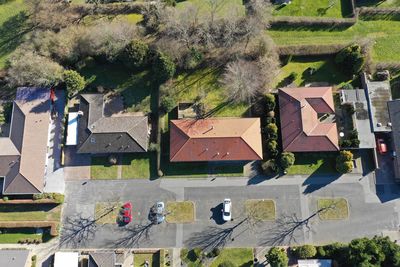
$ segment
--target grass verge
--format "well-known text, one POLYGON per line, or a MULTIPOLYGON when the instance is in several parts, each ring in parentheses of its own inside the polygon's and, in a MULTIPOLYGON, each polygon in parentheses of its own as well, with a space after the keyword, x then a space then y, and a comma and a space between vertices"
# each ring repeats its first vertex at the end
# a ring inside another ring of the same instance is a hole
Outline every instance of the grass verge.
POLYGON ((13 228, 9 229, 3 229, 1 230, 0 239, 0 244, 15 244, 22 240, 33 239, 38 239, 43 240, 43 234, 36 234, 36 230, 33 228, 13 228))
POLYGON ((168 210, 168 214, 166 217, 166 221, 169 223, 190 223, 194 221, 195 217, 195 212, 194 203, 190 201, 184 201, 182 202, 167 202, 166 207, 167 212, 168 210))
POLYGON ((122 161, 122 179, 148 178, 153 178, 157 176, 157 172, 155 164, 156 156, 154 153, 150 152, 149 153, 133 154, 128 154, 123 156, 122 161))
POLYGON ((322 220, 340 220, 347 219, 349 215, 349 209, 348 204, 346 199, 342 198, 329 198, 325 199, 319 199, 317 203, 318 209, 319 210, 324 208, 328 208, 327 209, 319 213, 319 218, 322 220))
POLYGON ((61 213, 61 205, 51 204, 4 204, 0 206, 0 221, 59 221, 61 213))
POLYGON ((294 165, 287 170, 287 174, 292 175, 301 174, 305 175, 309 175, 314 174, 312 175, 324 174, 322 175, 331 174, 336 174, 337 172, 335 168, 336 162, 337 153, 322 153, 314 152, 312 153, 295 153, 295 161, 294 165))
POLYGON ((211 263, 210 267, 218 267, 220 263, 227 262, 227 261, 232 262, 234 266, 246 267, 250 267, 253 266, 253 252, 251 248, 230 248, 228 249, 223 249, 217 258, 211 263))
POLYGON ((276 216, 276 211, 275 202, 272 200, 260 199, 262 200, 252 199, 248 199, 250 200, 246 200, 245 204, 246 214, 256 221, 270 221, 275 220, 276 216))
MULTIPOLYGON (((299 0, 297 1, 293 1, 288 5, 284 6, 280 6, 276 5, 273 14, 276 16, 304 16, 327 17, 333 17, 338 18, 342 17, 342 3, 345 1, 338 0, 334 1, 324 0, 315 0, 311 1, 307 0, 299 0)), ((344 15, 348 14, 343 14, 344 15)))
POLYGON ((99 224, 116 224, 117 222, 117 217, 121 209, 122 203, 116 202, 112 202, 114 203, 96 203, 95 206, 95 213, 96 223, 99 224))
POLYGON ((134 260, 133 266, 136 267, 143 267, 146 260, 149 262, 149 266, 160 266, 160 256, 158 252, 156 253, 134 253, 134 255, 133 262, 134 260))

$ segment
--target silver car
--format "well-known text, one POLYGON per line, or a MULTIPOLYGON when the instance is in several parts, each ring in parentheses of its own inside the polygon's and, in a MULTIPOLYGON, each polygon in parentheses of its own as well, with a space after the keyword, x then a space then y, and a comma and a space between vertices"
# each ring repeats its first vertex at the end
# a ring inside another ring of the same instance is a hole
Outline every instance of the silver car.
POLYGON ((158 224, 164 222, 165 218, 165 203, 160 201, 155 204, 152 209, 152 213, 154 214, 154 221, 158 224))

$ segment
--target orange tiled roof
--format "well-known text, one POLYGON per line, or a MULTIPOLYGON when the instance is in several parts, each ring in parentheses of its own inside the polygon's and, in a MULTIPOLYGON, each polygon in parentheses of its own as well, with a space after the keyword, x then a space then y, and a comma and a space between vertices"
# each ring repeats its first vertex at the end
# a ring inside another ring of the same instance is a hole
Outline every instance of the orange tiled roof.
POLYGON ((170 159, 172 162, 195 161, 220 161, 243 160, 258 160, 262 159, 262 148, 260 122, 260 118, 230 118, 218 119, 212 118, 198 120, 188 119, 176 120, 172 120, 170 126, 170 159))

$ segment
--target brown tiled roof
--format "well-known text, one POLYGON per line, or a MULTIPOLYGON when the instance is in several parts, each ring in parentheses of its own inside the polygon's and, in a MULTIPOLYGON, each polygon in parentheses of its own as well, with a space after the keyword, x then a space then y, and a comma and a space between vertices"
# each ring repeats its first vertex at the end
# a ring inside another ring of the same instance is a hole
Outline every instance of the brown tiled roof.
POLYGON ((279 100, 281 127, 283 148, 284 151, 298 152, 327 151, 334 151, 339 150, 338 141, 338 137, 336 123, 328 122, 321 122, 317 114, 334 114, 334 105, 331 87, 305 87, 303 88, 284 88, 279 90, 279 100))
POLYGON ((219 161, 242 160, 258 160, 262 159, 262 148, 260 122, 260 118, 227 118, 221 119, 211 118, 213 119, 191 120, 193 119, 172 120, 170 124, 170 159, 172 162, 195 161, 219 161))
MULTIPOLYGON (((33 99, 28 101, 22 100, 18 100, 14 101, 10 132, 10 136, 6 137, 0 138, 0 144, 2 147, 0 154, 0 175, 5 177, 3 192, 6 194, 28 194, 39 193, 43 191, 47 149, 48 134, 50 119, 50 99, 33 99)), ((40 90, 49 92, 49 89, 37 89, 40 90)))

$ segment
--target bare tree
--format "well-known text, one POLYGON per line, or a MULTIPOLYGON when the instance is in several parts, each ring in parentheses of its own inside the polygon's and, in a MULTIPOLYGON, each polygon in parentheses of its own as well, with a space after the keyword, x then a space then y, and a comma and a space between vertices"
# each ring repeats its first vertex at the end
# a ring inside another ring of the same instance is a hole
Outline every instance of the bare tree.
POLYGON ((230 99, 236 102, 251 102, 254 97, 265 89, 263 87, 263 82, 262 75, 259 70, 258 66, 253 62, 247 61, 242 59, 238 59, 238 60, 228 63, 222 76, 221 82, 224 86, 226 90, 226 96, 230 99))
POLYGON ((87 242, 93 239, 97 230, 96 219, 89 217, 84 217, 80 214, 75 216, 68 216, 64 222, 63 227, 61 231, 60 246, 69 246, 76 247, 80 245, 84 245, 87 242))
POLYGON ((206 2, 208 5, 210 9, 210 24, 212 25, 214 23, 215 17, 218 11, 226 4, 226 0, 207 0, 206 2))

